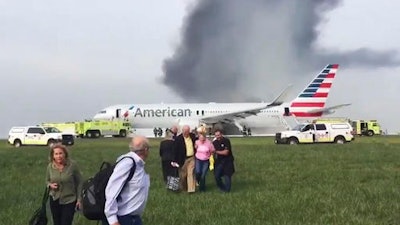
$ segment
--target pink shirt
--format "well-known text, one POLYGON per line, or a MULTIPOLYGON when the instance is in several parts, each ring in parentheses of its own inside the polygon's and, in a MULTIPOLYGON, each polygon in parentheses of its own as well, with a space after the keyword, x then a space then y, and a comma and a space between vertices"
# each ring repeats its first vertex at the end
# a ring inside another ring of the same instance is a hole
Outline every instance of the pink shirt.
POLYGON ((199 140, 196 140, 195 145, 196 146, 197 146, 196 150, 196 154, 195 157, 200 160, 208 160, 213 152, 215 151, 214 147, 212 143, 212 142, 207 139, 204 142, 204 143, 199 140))

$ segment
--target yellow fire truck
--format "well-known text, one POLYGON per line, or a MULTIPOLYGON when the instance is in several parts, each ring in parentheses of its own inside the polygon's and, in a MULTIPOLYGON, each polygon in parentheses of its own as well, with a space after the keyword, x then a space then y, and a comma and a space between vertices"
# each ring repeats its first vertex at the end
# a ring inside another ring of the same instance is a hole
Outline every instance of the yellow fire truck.
POLYGON ((131 125, 129 121, 121 120, 87 120, 85 121, 74 122, 56 123, 43 123, 42 126, 50 126, 55 127, 60 130, 64 133, 73 134, 78 137, 97 138, 103 136, 110 135, 114 137, 126 137, 130 133, 132 129, 131 125))
POLYGON ((376 121, 378 120, 354 120, 350 123, 352 124, 354 134, 361 135, 359 136, 363 135, 368 136, 379 135, 382 133, 380 124, 376 121))

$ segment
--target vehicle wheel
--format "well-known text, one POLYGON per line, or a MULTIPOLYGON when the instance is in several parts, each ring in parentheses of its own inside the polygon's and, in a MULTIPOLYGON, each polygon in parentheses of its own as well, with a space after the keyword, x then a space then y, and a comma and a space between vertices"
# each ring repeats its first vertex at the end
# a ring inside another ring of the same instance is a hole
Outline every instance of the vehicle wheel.
POLYGON ((288 143, 291 145, 297 145, 299 142, 297 138, 290 138, 288 143))
POLYGON ((95 138, 99 138, 101 135, 100 131, 94 131, 94 136, 95 138))
POLYGON ((367 132, 367 136, 373 136, 374 134, 375 133, 371 130, 368 130, 367 132))
POLYGON ((57 142, 55 140, 52 139, 48 140, 47 145, 47 146, 51 147, 57 142))
POLYGON ((126 137, 126 130, 120 130, 119 135, 119 137, 126 137))
POLYGON ((15 147, 17 148, 21 147, 22 144, 20 140, 18 139, 16 139, 13 144, 14 146, 15 147))
POLYGON ((92 138, 93 136, 91 131, 87 131, 86 134, 87 139, 88 138, 92 138))
POLYGON ((339 136, 335 138, 334 142, 338 144, 344 144, 345 143, 345 139, 343 137, 339 136))

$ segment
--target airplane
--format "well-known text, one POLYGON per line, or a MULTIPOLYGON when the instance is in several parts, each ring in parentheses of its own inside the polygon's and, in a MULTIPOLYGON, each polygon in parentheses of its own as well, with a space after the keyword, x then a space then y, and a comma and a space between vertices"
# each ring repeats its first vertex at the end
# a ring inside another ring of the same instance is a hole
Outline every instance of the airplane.
POLYGON ((339 66, 338 64, 328 64, 306 87, 296 98, 289 102, 285 102, 288 91, 291 86, 289 86, 283 91, 270 103, 212 103, 214 102, 206 103, 160 104, 127 104, 115 105, 104 108, 93 117, 94 120, 98 120, 123 119, 130 122, 135 129, 145 128, 152 129, 156 127, 165 128, 169 128, 175 125, 181 127, 188 124, 192 129, 204 125, 209 127, 232 125, 242 131, 250 128, 254 132, 264 132, 270 128, 278 129, 284 125, 288 126, 285 118, 292 117, 303 120, 308 119, 314 119, 329 114, 333 113, 335 109, 350 105, 351 104, 343 104, 330 107, 325 107, 329 92, 339 66))

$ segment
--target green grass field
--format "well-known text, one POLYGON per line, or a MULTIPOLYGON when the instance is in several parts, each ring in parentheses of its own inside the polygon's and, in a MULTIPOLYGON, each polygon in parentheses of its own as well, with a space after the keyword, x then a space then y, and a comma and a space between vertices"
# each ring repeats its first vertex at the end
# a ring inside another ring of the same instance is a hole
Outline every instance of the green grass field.
MULTIPOLYGON (((151 185, 148 203, 143 217, 144 225, 202 225, 285 224, 400 224, 400 177, 400 137, 386 137, 358 138, 352 143, 341 145, 334 144, 287 146, 273 144, 273 138, 232 138, 236 169, 231 193, 222 193, 216 188, 212 172, 207 175, 207 192, 190 195, 185 193, 170 193, 165 190, 162 180, 158 150, 159 139, 151 139, 151 154, 146 166, 151 178, 151 185)), ((19 225, 27 224, 30 217, 40 203, 45 181, 45 172, 48 161, 48 147, 24 147, 17 149, 7 145, 4 140, 0 146, 0 166, 1 170, 0 189, 0 224, 19 225)), ((85 179, 94 174, 103 160, 113 161, 121 154, 126 152, 129 139, 78 140, 74 146, 70 147, 71 157, 79 163, 85 179)), ((74 225, 96 224, 96 221, 88 221, 82 215, 76 214, 74 225)))

